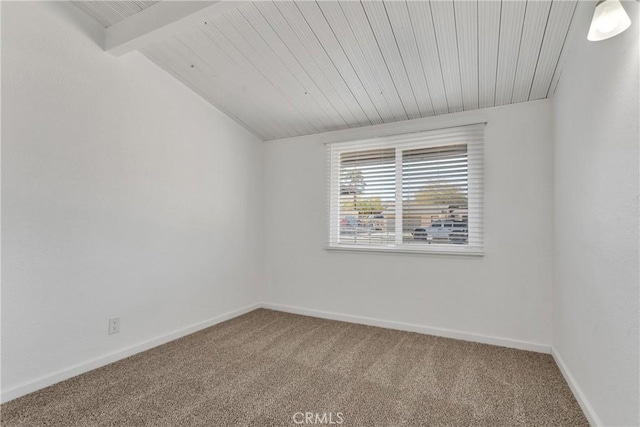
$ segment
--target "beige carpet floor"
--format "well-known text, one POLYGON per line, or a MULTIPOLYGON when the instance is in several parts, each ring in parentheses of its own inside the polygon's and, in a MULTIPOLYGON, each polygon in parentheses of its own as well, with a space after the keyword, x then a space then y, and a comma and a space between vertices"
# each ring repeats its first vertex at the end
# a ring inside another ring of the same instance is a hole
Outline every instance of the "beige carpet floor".
POLYGON ((587 422, 552 358, 547 355, 412 333, 326 320, 261 309, 7 403, 1 406, 2 426, 263 426, 329 425, 330 421, 346 426, 586 426, 587 422), (295 424, 305 420, 305 412, 311 412, 313 424, 295 424))

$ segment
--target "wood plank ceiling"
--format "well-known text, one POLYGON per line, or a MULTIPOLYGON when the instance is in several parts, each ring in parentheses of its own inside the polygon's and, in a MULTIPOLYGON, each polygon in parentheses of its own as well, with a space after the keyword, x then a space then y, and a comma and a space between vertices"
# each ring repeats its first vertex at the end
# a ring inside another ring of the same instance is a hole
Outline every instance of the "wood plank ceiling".
POLYGON ((159 2, 160 1, 120 1, 98 0, 81 0, 71 2, 101 24, 106 28, 131 16, 159 2))
POLYGON ((560 57, 577 2, 573 0, 432 0, 417 1, 265 1, 249 2, 221 15, 203 18, 193 25, 146 46, 141 52, 264 140, 412 119, 546 98, 552 94, 560 74, 560 57))

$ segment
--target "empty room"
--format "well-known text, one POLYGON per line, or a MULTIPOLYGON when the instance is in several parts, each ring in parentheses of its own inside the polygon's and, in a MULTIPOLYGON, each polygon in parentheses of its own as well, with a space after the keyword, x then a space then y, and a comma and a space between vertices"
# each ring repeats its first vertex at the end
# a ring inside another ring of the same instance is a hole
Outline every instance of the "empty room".
POLYGON ((12 426, 409 426, 640 426, 640 2, 633 0, 460 0, 264 1, 1 1, 1 247, 0 425, 12 426))

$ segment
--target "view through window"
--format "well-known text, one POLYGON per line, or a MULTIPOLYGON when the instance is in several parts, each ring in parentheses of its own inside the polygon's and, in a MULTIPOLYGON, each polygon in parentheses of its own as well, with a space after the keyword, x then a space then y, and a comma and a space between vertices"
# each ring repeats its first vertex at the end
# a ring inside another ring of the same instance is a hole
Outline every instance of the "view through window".
POLYGON ((384 249, 431 250, 446 249, 455 251, 478 250, 482 248, 482 126, 478 125, 412 135, 408 137, 395 137, 359 142, 332 145, 330 149, 331 181, 330 246, 380 248, 384 249))

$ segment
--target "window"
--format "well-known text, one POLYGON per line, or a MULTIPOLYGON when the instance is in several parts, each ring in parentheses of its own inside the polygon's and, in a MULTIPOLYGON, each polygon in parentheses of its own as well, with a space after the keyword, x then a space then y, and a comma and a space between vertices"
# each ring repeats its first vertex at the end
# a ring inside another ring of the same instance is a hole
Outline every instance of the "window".
POLYGON ((483 137, 484 123, 466 126, 362 141, 329 144, 330 182, 329 249, 348 249, 411 252, 435 252, 473 254, 481 254, 483 249, 483 137))

